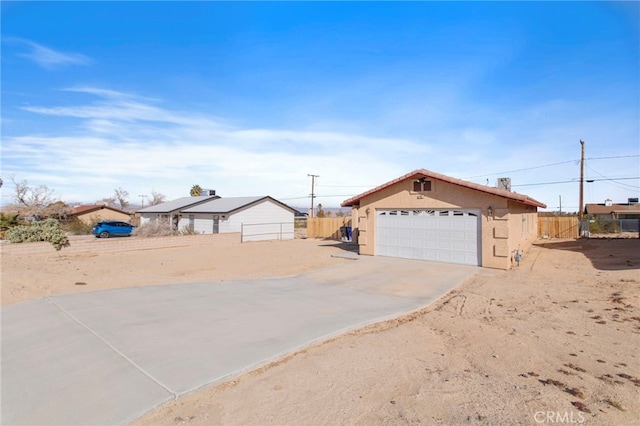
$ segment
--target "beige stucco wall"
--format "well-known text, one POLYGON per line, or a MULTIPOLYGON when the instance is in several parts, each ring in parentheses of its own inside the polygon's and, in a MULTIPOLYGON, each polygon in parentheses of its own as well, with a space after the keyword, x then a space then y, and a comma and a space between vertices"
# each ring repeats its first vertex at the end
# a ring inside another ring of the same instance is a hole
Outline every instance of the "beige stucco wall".
POLYGON ((96 222, 108 220, 120 221, 129 222, 131 218, 129 214, 125 214, 108 209, 99 210, 77 215, 78 219, 84 223, 90 225, 96 224, 96 222))
POLYGON ((489 194, 441 181, 432 181, 432 192, 413 192, 413 180, 409 179, 390 186, 361 199, 359 208, 353 208, 352 213, 354 233, 357 237, 360 254, 375 255, 375 245, 376 209, 448 208, 475 209, 481 211, 481 239, 482 243, 481 266, 508 270, 512 265, 515 250, 526 251, 536 237, 537 231, 537 211, 535 207, 517 203, 496 195, 489 194), (491 207, 492 214, 488 215, 491 207))

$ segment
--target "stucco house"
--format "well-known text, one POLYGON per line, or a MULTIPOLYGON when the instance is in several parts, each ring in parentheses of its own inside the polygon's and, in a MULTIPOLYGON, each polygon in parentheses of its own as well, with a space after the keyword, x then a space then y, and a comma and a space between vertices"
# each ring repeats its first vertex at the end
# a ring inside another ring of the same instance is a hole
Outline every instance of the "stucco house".
POLYGON ((516 258, 528 249, 537 236, 537 209, 547 207, 543 203, 522 194, 469 182, 423 169, 419 169, 344 201, 341 207, 352 207, 352 221, 360 255, 377 255, 472 265, 509 270, 515 263, 516 258))
POLYGON ((242 241, 294 239, 294 216, 298 211, 269 196, 239 197, 222 198, 218 196, 207 197, 187 197, 139 210, 141 217, 141 226, 150 221, 163 219, 171 221, 177 229, 189 228, 198 233, 206 234, 239 232, 242 236, 242 241))
POLYGON ((70 215, 70 217, 76 217, 82 222, 88 225, 92 225, 100 221, 105 221, 109 220, 116 221, 122 221, 129 222, 133 216, 130 213, 104 204, 95 204, 91 205, 82 205, 74 206, 70 215))
POLYGON ((586 204, 584 211, 589 217, 591 222, 599 223, 601 225, 595 227, 594 232, 602 231, 609 232, 638 232, 640 229, 640 205, 637 198, 629 198, 627 203, 614 203, 608 199, 602 204, 586 204))
POLYGON ((585 204, 585 213, 602 219, 609 220, 634 219, 640 218, 640 205, 637 198, 630 198, 627 203, 614 203, 610 200, 605 200, 605 202, 601 204, 585 204))

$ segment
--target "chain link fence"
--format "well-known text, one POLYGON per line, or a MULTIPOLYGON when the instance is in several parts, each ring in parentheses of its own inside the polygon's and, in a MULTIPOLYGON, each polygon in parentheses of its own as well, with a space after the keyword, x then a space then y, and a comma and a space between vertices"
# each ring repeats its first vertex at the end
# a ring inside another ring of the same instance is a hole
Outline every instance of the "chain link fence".
POLYGON ((636 219, 612 219, 594 218, 581 221, 580 226, 580 236, 585 237, 601 236, 618 237, 631 237, 635 236, 640 238, 640 218, 636 219))

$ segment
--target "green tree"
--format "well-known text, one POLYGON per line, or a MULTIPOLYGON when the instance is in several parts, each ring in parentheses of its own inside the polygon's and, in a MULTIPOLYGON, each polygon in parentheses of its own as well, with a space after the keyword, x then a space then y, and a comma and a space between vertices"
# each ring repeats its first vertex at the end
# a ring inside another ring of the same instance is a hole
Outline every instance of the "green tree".
POLYGON ((190 195, 194 197, 201 196, 202 192, 202 188, 198 185, 196 184, 194 185, 193 185, 190 191, 190 195))

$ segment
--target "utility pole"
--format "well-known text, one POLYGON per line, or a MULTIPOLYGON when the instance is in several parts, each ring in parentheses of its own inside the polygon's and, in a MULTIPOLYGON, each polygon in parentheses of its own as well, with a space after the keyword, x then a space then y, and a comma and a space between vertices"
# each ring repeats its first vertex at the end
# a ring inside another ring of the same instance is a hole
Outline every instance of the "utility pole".
POLYGON ((559 215, 562 215, 562 202, 561 195, 559 195, 559 215))
POLYGON ((578 217, 581 222, 583 218, 584 202, 584 164, 585 148, 584 146, 585 142, 580 139, 581 148, 581 152, 580 175, 580 181, 579 206, 579 210, 578 217))
POLYGON ((312 178, 311 192, 310 197, 311 195, 311 216, 313 219, 314 215, 314 202, 315 194, 314 190, 315 186, 315 178, 319 177, 319 175, 308 174, 308 176, 312 178))

